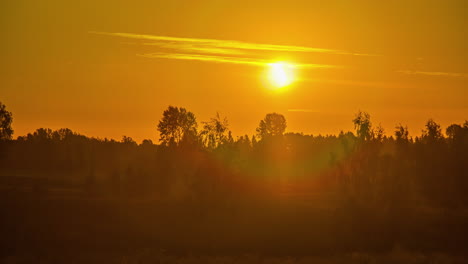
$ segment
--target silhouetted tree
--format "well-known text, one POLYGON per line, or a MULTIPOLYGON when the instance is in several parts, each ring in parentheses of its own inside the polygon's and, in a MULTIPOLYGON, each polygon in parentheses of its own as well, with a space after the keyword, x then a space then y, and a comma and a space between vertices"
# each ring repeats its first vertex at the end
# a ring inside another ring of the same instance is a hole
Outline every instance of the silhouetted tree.
POLYGON ((372 132, 372 135, 375 140, 379 142, 382 142, 385 136, 385 131, 383 127, 382 127, 380 123, 372 132))
POLYGON ((232 133, 230 130, 228 133, 227 143, 232 146, 234 144, 234 140, 232 134, 232 133))
POLYGON ((51 141, 53 137, 53 131, 49 128, 40 128, 33 132, 33 134, 28 133, 27 138, 29 140, 41 142, 47 141, 51 141))
POLYGON ((154 145, 151 139, 143 139, 142 143, 140 144, 144 146, 149 146, 154 145))
POLYGON ((461 125, 457 124, 453 124, 446 128, 446 134, 449 139, 453 140, 457 140, 463 133, 463 129, 464 129, 461 125))
POLYGON ((406 157, 410 154, 408 153, 407 152, 409 147, 410 141, 411 140, 409 134, 408 127, 400 124, 395 127, 395 131, 394 132, 396 145, 398 153, 397 155, 406 157))
POLYGON ((173 144, 177 145, 186 137, 192 137, 197 134, 197 124, 195 116, 192 112, 188 111, 184 108, 169 106, 168 109, 163 112, 163 117, 160 121, 158 125, 158 130, 160 133, 160 140, 162 144, 167 146, 173 144))
POLYGON ((0 140, 11 140, 14 130, 13 130, 11 125, 13 120, 12 113, 6 110, 6 106, 1 102, 0 103, 0 140))
POLYGON ((353 120, 354 125, 356 130, 357 136, 360 140, 367 140, 371 139, 372 135, 372 124, 370 119, 370 115, 366 112, 363 112, 359 111, 353 120))
POLYGON ((443 137, 441 130, 440 125, 436 123, 433 119, 429 119, 426 124, 426 128, 423 132, 422 138, 426 140, 428 142, 435 142, 441 140, 443 137))
POLYGON ((135 145, 136 146, 137 144, 132 138, 124 135, 122 138, 121 142, 125 144, 131 145, 135 145))
POLYGON ((56 141, 66 140, 71 138, 76 135, 71 129, 66 128, 62 128, 58 130, 52 132, 52 139, 56 141))
POLYGON ((228 121, 226 117, 222 118, 220 116, 218 112, 215 117, 210 119, 211 120, 207 122, 203 122, 203 129, 200 134, 202 138, 203 143, 207 148, 214 149, 220 145, 226 142, 228 135, 228 121))
POLYGON ((397 142, 408 142, 409 140, 409 135, 408 128, 407 126, 403 127, 400 123, 399 125, 395 127, 395 138, 397 142))
POLYGON ((257 134, 261 139, 265 139, 266 137, 275 136, 282 136, 287 126, 285 117, 283 115, 276 113, 270 113, 266 115, 264 119, 260 121, 258 128, 256 130, 257 134))

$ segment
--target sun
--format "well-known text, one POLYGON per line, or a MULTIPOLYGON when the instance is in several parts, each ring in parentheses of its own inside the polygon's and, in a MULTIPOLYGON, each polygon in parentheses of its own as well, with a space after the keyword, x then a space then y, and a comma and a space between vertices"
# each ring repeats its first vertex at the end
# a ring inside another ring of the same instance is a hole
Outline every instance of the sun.
POLYGON ((294 71, 293 73, 294 66, 290 64, 283 62, 274 62, 276 63, 271 63, 267 65, 270 67, 268 74, 268 78, 272 86, 276 89, 277 89, 290 85, 294 80, 294 71))

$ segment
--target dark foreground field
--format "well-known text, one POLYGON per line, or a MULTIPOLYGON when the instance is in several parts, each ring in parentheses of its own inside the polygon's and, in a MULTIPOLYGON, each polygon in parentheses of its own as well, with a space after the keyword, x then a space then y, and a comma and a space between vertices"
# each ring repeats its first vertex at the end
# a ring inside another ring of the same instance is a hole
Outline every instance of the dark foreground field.
POLYGON ((2 259, 3 263, 96 263, 143 264, 150 263, 185 264, 247 264, 267 263, 270 264, 354 264, 371 263, 394 264, 431 264, 468 263, 466 259, 462 257, 451 256, 443 253, 437 253, 426 254, 415 252, 410 252, 397 248, 385 254, 375 254, 361 253, 357 252, 348 254, 328 256, 313 256, 287 257, 269 256, 254 254, 246 254, 231 256, 216 256, 200 255, 202 256, 188 255, 180 256, 164 254, 157 250, 143 249, 140 251, 129 253, 112 254, 100 252, 83 252, 80 254, 63 254, 51 256, 43 255, 29 255, 9 256, 2 259))
POLYGON ((326 208, 289 199, 278 200, 240 199, 235 203, 224 200, 199 203, 195 201, 170 202, 99 198, 86 198, 82 195, 60 197, 29 192, 14 192, 3 190, 0 201, 2 216, 0 225, 1 241, 1 258, 4 263, 466 263, 468 239, 467 231, 468 214, 462 210, 410 209, 399 208, 392 211, 361 208, 352 208, 351 204, 326 208))

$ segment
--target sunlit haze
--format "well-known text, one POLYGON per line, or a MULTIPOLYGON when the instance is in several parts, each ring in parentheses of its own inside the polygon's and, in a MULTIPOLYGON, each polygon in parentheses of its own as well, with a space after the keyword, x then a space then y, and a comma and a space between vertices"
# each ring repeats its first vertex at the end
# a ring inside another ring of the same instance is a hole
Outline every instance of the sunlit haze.
POLYGON ((148 137, 157 142, 159 136, 156 127, 164 109, 171 105, 183 106, 195 113, 198 121, 206 121, 217 112, 227 116, 234 136, 254 133, 259 121, 267 112, 277 112, 285 115, 288 121, 287 131, 311 134, 336 134, 343 130, 352 130, 352 114, 360 110, 366 111, 391 134, 398 122, 407 125, 411 134, 419 134, 428 118, 433 118, 443 126, 464 121, 468 114, 467 73, 466 1, 394 1, 384 4, 377 1, 271 1, 267 3, 260 1, 187 1, 98 1, 83 0, 76 7, 65 1, 46 0, 40 1, 4 1, 0 4, 2 41, 0 51, 2 59, 0 70, 0 99, 14 114, 15 137, 27 134, 40 127, 60 128, 66 127, 89 136, 120 139, 124 134, 138 141, 148 137), (293 62, 296 67, 291 73, 277 62, 293 62), (271 76, 265 75, 271 62, 271 76))
POLYGON ((183 264, 234 263, 238 264, 377 263, 431 264, 468 263, 468 0, 126 0, 0 0, 0 248, 0 263, 166 263, 183 264))

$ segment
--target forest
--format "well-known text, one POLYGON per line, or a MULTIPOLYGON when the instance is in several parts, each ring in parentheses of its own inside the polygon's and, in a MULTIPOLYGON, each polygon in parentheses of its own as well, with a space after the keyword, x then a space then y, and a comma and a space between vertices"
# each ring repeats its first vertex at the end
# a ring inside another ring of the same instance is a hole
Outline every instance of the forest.
MULTIPOLYGON (((97 251, 104 255, 187 256, 197 255, 226 256, 245 254, 245 258, 264 256, 335 256, 341 254, 354 254, 358 262, 342 260, 346 263, 372 263, 369 256, 402 249, 428 256, 439 252, 464 259, 468 236, 468 121, 443 128, 434 120, 428 119, 420 135, 410 135, 407 126, 400 124, 388 131, 376 124, 368 112, 359 111, 349 117, 356 131, 343 131, 336 135, 311 135, 287 132, 287 119, 280 113, 267 113, 253 134, 233 138, 228 119, 217 114, 209 120, 200 122, 193 113, 182 107, 168 106, 155 126, 160 136, 157 144, 148 138, 139 144, 126 135, 119 141, 113 139, 88 137, 66 128, 56 130, 40 128, 24 136, 13 137, 13 114, 0 102, 0 202, 3 213, 0 221, 1 255, 16 254, 39 258, 50 255, 69 256, 78 249, 84 255, 97 251)), ((407 259, 388 263, 462 263, 458 262, 412 262, 407 259)))

